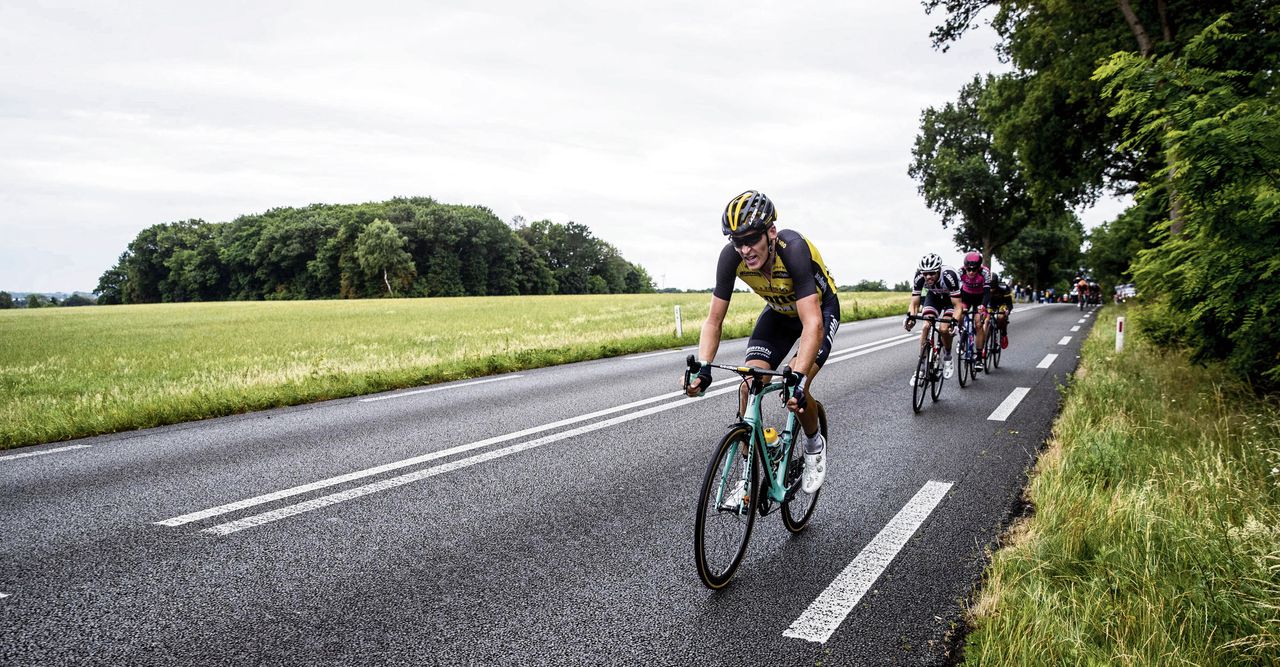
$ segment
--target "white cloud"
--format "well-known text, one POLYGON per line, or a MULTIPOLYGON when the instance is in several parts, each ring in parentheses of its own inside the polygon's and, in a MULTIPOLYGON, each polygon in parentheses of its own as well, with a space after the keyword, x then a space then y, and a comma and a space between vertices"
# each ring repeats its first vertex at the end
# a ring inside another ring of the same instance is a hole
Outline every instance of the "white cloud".
POLYGON ((491 2, 366 3, 337 8, 305 3, 97 3, 76 9, 22 1, 0 7, 0 118, 0 288, 24 291, 90 289, 139 230, 151 224, 193 218, 220 221, 278 206, 371 201, 408 194, 489 207, 502 218, 572 220, 585 224, 668 287, 707 287, 711 284, 721 206, 747 187, 762 189, 777 201, 784 224, 813 236, 842 284, 865 278, 902 281, 925 244, 948 251, 950 235, 923 205, 906 170, 922 107, 948 102, 973 74, 998 68, 989 31, 976 31, 945 55, 931 50, 928 33, 935 22, 914 2, 731 2, 638 4, 491 2))

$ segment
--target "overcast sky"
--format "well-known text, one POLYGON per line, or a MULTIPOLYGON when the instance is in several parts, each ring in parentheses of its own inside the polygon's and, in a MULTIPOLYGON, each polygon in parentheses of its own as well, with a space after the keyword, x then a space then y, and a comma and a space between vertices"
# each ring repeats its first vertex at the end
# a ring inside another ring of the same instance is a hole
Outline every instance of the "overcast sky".
MULTIPOLYGON (((649 271, 659 287, 710 288, 720 246, 719 218, 726 201, 747 188, 762 190, 777 203, 781 225, 813 239, 840 284, 880 278, 891 284, 909 278, 919 255, 932 249, 955 263, 959 254, 906 173, 922 108, 948 103, 974 74, 1007 70, 995 57, 990 29, 975 31, 945 54, 932 50, 928 34, 935 23, 914 0, 746 2, 508 2, 298 3, 274 2, 9 2, 0 7, 0 289, 11 291, 89 291, 141 229, 153 224, 196 218, 215 223, 281 206, 379 201, 396 196, 429 196, 441 202, 487 206, 500 217, 580 222, 649 271)), ((1088 228, 1115 216, 1120 203, 1108 201, 1082 215, 1088 228)))

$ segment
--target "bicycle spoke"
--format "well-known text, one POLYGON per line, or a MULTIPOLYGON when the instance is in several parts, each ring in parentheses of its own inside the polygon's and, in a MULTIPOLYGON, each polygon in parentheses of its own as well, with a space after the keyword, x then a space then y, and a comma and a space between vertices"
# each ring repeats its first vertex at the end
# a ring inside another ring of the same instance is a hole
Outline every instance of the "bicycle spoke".
POLYGON ((699 574, 706 586, 715 589, 724 586, 733 575, 745 551, 754 522, 756 505, 759 501, 759 478, 756 457, 743 456, 750 448, 750 431, 745 427, 739 426, 730 431, 721 441, 708 468, 699 498, 698 513, 695 522, 695 558, 699 574))

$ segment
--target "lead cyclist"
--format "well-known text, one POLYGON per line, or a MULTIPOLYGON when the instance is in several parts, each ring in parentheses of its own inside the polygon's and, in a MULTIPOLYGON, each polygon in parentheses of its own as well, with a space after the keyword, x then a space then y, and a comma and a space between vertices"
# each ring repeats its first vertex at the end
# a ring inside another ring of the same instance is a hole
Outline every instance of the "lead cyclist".
POLYGON ((771 370, 776 370, 797 340, 800 346, 788 365, 801 378, 786 407, 796 414, 805 434, 804 465, 801 483, 804 493, 814 493, 822 486, 826 473, 825 439, 819 430, 818 410, 810 408, 812 382, 828 357, 839 325, 840 308, 833 281, 815 245, 796 231, 776 228, 777 213, 772 201, 762 193, 749 190, 731 199, 722 215, 721 232, 730 239, 719 254, 715 285, 708 316, 702 327, 699 344, 699 359, 704 365, 686 389, 688 396, 698 396, 712 384, 709 363, 714 361, 722 335, 723 323, 733 292, 735 278, 740 278, 766 302, 749 340, 745 365, 771 370))

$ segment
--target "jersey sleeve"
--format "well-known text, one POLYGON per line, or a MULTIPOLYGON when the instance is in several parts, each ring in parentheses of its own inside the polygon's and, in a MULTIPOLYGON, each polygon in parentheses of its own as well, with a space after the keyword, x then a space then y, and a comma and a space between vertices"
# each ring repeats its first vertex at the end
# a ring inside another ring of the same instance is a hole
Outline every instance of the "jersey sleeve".
POLYGON ((731 244, 726 244, 720 254, 717 265, 715 286, 713 290, 713 295, 727 301, 731 299, 737 272, 737 267, 741 260, 740 256, 731 244))
POLYGON ((913 288, 911 293, 913 297, 921 295, 924 281, 922 273, 917 269, 912 280, 913 288))

